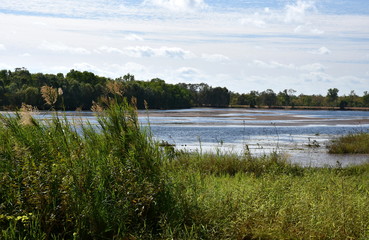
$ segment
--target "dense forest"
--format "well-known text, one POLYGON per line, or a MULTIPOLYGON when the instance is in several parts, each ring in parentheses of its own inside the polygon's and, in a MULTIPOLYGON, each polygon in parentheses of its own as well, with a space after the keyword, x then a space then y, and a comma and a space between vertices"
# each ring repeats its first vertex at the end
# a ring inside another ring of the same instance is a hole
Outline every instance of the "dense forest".
POLYGON ((87 110, 91 109, 93 102, 102 103, 108 97, 135 99, 138 108, 167 109, 197 107, 205 106, 210 107, 244 106, 255 107, 302 107, 338 107, 342 109, 350 107, 369 107, 369 92, 365 91, 363 96, 359 96, 353 91, 348 95, 339 96, 339 90, 335 88, 328 89, 326 96, 320 95, 307 95, 303 94, 297 95, 295 90, 289 89, 276 93, 271 88, 261 92, 253 91, 246 93, 234 93, 223 87, 212 87, 205 83, 195 84, 180 83, 176 84, 170 84, 161 79, 157 78, 147 81, 136 80, 134 76, 130 74, 114 79, 98 76, 91 72, 71 70, 65 75, 61 73, 55 74, 31 73, 25 68, 17 68, 13 71, 7 70, 0 70, 0 109, 5 110, 12 110, 20 108, 24 104, 31 105, 40 109, 87 110), (44 102, 45 95, 49 95, 49 102, 44 102))

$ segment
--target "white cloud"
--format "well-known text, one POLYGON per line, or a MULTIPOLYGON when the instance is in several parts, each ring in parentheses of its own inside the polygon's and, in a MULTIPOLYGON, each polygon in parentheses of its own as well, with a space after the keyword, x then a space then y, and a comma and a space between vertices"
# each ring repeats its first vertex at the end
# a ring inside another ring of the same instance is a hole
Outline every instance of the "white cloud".
POLYGON ((5 45, 1 44, 0 45, 0 51, 6 50, 6 49, 5 45))
POLYGON ((134 47, 129 47, 124 49, 125 54, 126 54, 133 57, 166 57, 184 59, 196 57, 194 56, 196 55, 189 51, 176 47, 167 47, 153 48, 146 46, 138 46, 134 47))
POLYGON ((130 35, 126 35, 124 38, 124 40, 133 41, 143 41, 145 40, 141 37, 135 34, 128 34, 130 35))
POLYGON ((286 14, 284 20, 287 23, 299 22, 303 22, 305 21, 305 17, 307 12, 312 10, 316 10, 316 8, 314 2, 310 1, 305 1, 299 0, 294 4, 289 4, 285 6, 286 14))
POLYGON ((108 53, 113 53, 124 54, 124 51, 117 48, 110 47, 104 46, 103 46, 97 49, 98 54, 99 53, 103 52, 108 53))
POLYGON ((324 47, 320 47, 319 49, 311 51, 310 53, 320 55, 327 55, 331 54, 331 50, 330 50, 327 48, 323 46, 324 47))
POLYGON ((96 71, 97 68, 95 68, 97 67, 89 63, 83 62, 81 63, 76 63, 74 64, 74 68, 81 71, 89 71, 93 72, 96 71))
POLYGON ((171 10, 172 11, 187 11, 203 9, 207 8, 207 4, 202 0, 146 0, 142 3, 145 5, 148 5, 160 7, 171 10))
POLYGON ((325 66, 319 63, 312 63, 314 64, 309 64, 298 67, 297 69, 305 71, 316 72, 324 72, 326 68, 325 66))
POLYGON ((126 63, 123 67, 123 68, 127 73, 131 73, 135 74, 140 73, 145 73, 147 70, 147 68, 143 65, 133 62, 130 62, 126 63))
POLYGON ((312 24, 308 23, 304 25, 301 25, 297 26, 294 30, 295 33, 304 33, 308 34, 319 35, 324 34, 324 31, 319 29, 312 26, 310 25, 312 24))
MULTIPOLYGON (((71 68, 65 67, 64 66, 64 69, 68 69, 68 72, 70 69, 74 69, 80 71, 87 71, 92 72, 100 76, 114 78, 118 77, 120 72, 119 69, 114 68, 114 65, 97 65, 86 62, 80 62, 78 63, 74 63, 71 68)), ((63 69, 63 68, 62 66, 61 69, 63 69)))
POLYGON ((312 28, 314 29, 310 29, 310 33, 318 35, 326 33, 324 31, 317 28, 312 28))
MULTIPOLYGON (((289 2, 285 8, 256 9, 261 4, 254 1, 250 5, 235 1, 240 8, 231 8, 234 2, 216 1, 209 11, 178 12, 167 10, 171 8, 194 9, 206 9, 192 1, 164 1, 146 0, 147 6, 140 4, 145 0, 133 1, 123 1, 130 4, 128 9, 123 10, 116 6, 122 1, 90 0, 82 0, 78 3, 71 0, 58 0, 46 2, 41 0, 3 0, 0 7, 10 13, 0 13, 0 19, 11 24, 0 24, 0 29, 3 34, 0 41, 1 62, 15 67, 22 66, 47 73, 55 66, 65 66, 66 71, 76 67, 110 77, 117 77, 130 72, 140 79, 159 77, 168 81, 180 81, 204 82, 217 87, 217 75, 227 86, 233 86, 233 91, 248 91, 257 86, 263 91, 267 86, 277 91, 280 85, 287 89, 292 82, 295 89, 304 92, 320 93, 329 84, 323 84, 323 88, 316 84, 304 83, 304 79, 331 80, 333 86, 343 88, 344 84, 339 82, 341 76, 356 76, 362 78, 362 86, 355 88, 356 92, 368 85, 368 56, 364 57, 368 44, 365 38, 369 31, 366 27, 369 19, 369 15, 342 14, 338 15, 315 11, 314 1, 321 7, 321 0, 278 0, 278 5, 289 2), (249 76, 263 76, 253 85, 248 85, 249 76), (19 57, 25 53, 30 53, 33 57, 19 57), (322 34, 324 29, 326 35, 317 37, 310 35, 322 34), (328 54, 334 55, 334 60, 328 54), (239 84, 243 80, 245 84, 239 84)), ((204 0, 197 3, 213 4, 213 2, 204 0)))
POLYGON ((333 80, 332 76, 329 75, 329 74, 321 72, 311 72, 307 74, 303 74, 302 77, 303 78, 305 82, 319 83, 320 82, 327 83, 331 83, 333 80))
POLYGON ((221 54, 202 54, 202 58, 206 60, 206 61, 213 62, 222 62, 229 61, 230 59, 230 58, 221 54))
POLYGON ((269 63, 259 60, 254 60, 253 63, 253 65, 264 68, 282 69, 280 68, 287 69, 296 69, 296 66, 292 64, 284 64, 274 61, 270 61, 269 63))
POLYGON ((175 78, 176 78, 180 81, 185 81, 196 82, 201 82, 202 79, 204 79, 203 73, 198 69, 190 67, 182 67, 178 69, 177 69, 175 73, 175 78))
MULTIPOLYGON (((146 46, 141 46, 129 47, 122 49, 107 46, 103 46, 94 51, 98 53, 115 53, 137 58, 146 57, 165 57, 181 59, 188 59, 198 57, 193 52, 176 47, 166 47, 154 48, 146 46)), ((200 58, 206 61, 211 62, 223 62, 230 61, 230 58, 221 54, 201 54, 200 58)))
POLYGON ((276 61, 265 62, 260 60, 254 60, 252 63, 252 65, 257 66, 262 68, 279 69, 284 69, 300 71, 317 72, 324 72, 325 70, 325 66, 319 63, 315 63, 298 66, 297 66, 293 64, 286 64, 280 63, 276 61))
POLYGON ((135 62, 128 62, 124 64, 105 64, 103 68, 104 69, 100 69, 100 72, 107 72, 109 77, 114 78, 116 78, 124 75, 128 73, 135 75, 136 79, 141 79, 142 77, 146 78, 148 75, 148 68, 143 65, 140 64, 135 62))
POLYGON ((45 41, 39 46, 40 49, 55 52, 66 52, 74 54, 90 54, 90 51, 87 50, 83 48, 77 47, 71 47, 59 42, 57 43, 52 43, 45 41))
POLYGON ((139 58, 140 57, 149 57, 158 56, 159 54, 159 53, 158 49, 156 49, 146 46, 137 46, 135 47, 131 47, 125 48, 125 54, 129 55, 130 56, 139 58))
POLYGON ((266 27, 266 23, 264 19, 263 19, 257 14, 254 15, 254 16, 246 18, 242 18, 241 20, 241 24, 244 25, 250 25, 255 26, 260 28, 264 28, 266 27))
POLYGON ((29 0, 25 1, 19 0, 2 0, 1 5, 2 9, 5 9, 9 11, 18 11, 32 13, 32 14, 37 13, 45 14, 56 15, 79 17, 94 16, 104 14, 113 14, 117 13, 125 8, 121 1, 92 0, 83 0, 79 1, 69 0, 55 0, 51 1, 37 0, 29 0))
POLYGON ((47 23, 39 21, 36 21, 32 23, 35 25, 40 26, 47 26, 47 23))
POLYGON ((266 28, 272 26, 277 26, 276 23, 280 26, 287 24, 301 24, 294 29, 295 33, 300 33, 321 34, 325 32, 321 30, 312 26, 310 22, 312 18, 309 18, 310 13, 317 12, 314 1, 308 1, 298 0, 291 4, 288 4, 281 10, 266 8, 262 11, 256 12, 240 19, 241 25, 251 26, 255 26, 259 28, 266 28))
POLYGON ((24 53, 19 56, 26 57, 30 57, 32 55, 28 53, 24 53))
POLYGON ((6 69, 7 70, 14 69, 14 66, 8 65, 10 64, 2 63, 0 61, 0 68, 1 70, 6 69))

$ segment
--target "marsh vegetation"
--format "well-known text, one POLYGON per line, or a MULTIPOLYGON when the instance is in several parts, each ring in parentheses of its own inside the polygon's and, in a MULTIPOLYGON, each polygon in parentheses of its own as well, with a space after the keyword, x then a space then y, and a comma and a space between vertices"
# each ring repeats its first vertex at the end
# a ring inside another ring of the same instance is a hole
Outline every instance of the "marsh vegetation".
POLYGON ((241 154, 218 152, 210 153, 178 151, 153 140, 150 130, 141 128, 138 122, 136 108, 125 100, 121 105, 112 101, 104 111, 97 105, 98 128, 87 123, 78 126, 58 113, 50 120, 35 120, 29 113, 29 109, 25 109, 14 116, 2 116, 0 126, 0 239, 309 239, 369 239, 369 165, 365 165, 343 168, 304 168, 289 163, 283 156, 276 153, 255 157, 245 148, 241 154))
POLYGON ((369 154, 369 133, 363 132, 359 133, 353 134, 347 134, 349 135, 342 136, 333 141, 328 147, 329 149, 329 153, 338 154, 369 154))

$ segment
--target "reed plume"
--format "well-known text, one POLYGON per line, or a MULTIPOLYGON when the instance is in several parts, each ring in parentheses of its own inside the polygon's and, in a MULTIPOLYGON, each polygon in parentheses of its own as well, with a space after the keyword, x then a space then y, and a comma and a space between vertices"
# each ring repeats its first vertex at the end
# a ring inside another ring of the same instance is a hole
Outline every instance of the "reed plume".
MULTIPOLYGON (((41 88, 41 93, 44 100, 48 105, 52 106, 56 103, 58 96, 58 90, 52 87, 46 85, 42 87, 41 88)), ((60 87, 60 91, 62 94, 62 91, 60 87)))
POLYGON ((118 82, 114 81, 109 81, 106 85, 107 89, 109 93, 114 94, 121 96, 123 96, 124 93, 124 89, 122 84, 118 82))
POLYGON ((33 105, 28 105, 24 103, 22 103, 22 105, 20 109, 20 123, 25 126, 33 126, 35 125, 35 121, 33 118, 31 113, 34 113, 38 111, 37 107, 31 106, 33 105))

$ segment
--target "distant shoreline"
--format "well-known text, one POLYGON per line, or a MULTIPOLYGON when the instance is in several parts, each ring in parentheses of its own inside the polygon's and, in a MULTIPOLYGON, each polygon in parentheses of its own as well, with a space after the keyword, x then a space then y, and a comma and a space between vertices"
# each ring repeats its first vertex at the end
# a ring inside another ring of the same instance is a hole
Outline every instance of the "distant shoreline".
POLYGON ((323 110, 342 111, 369 111, 369 107, 346 107, 342 109, 343 108, 338 107, 318 106, 271 106, 272 107, 264 106, 260 106, 252 108, 248 105, 229 105, 228 108, 240 108, 253 109, 257 109, 284 110, 323 110))

